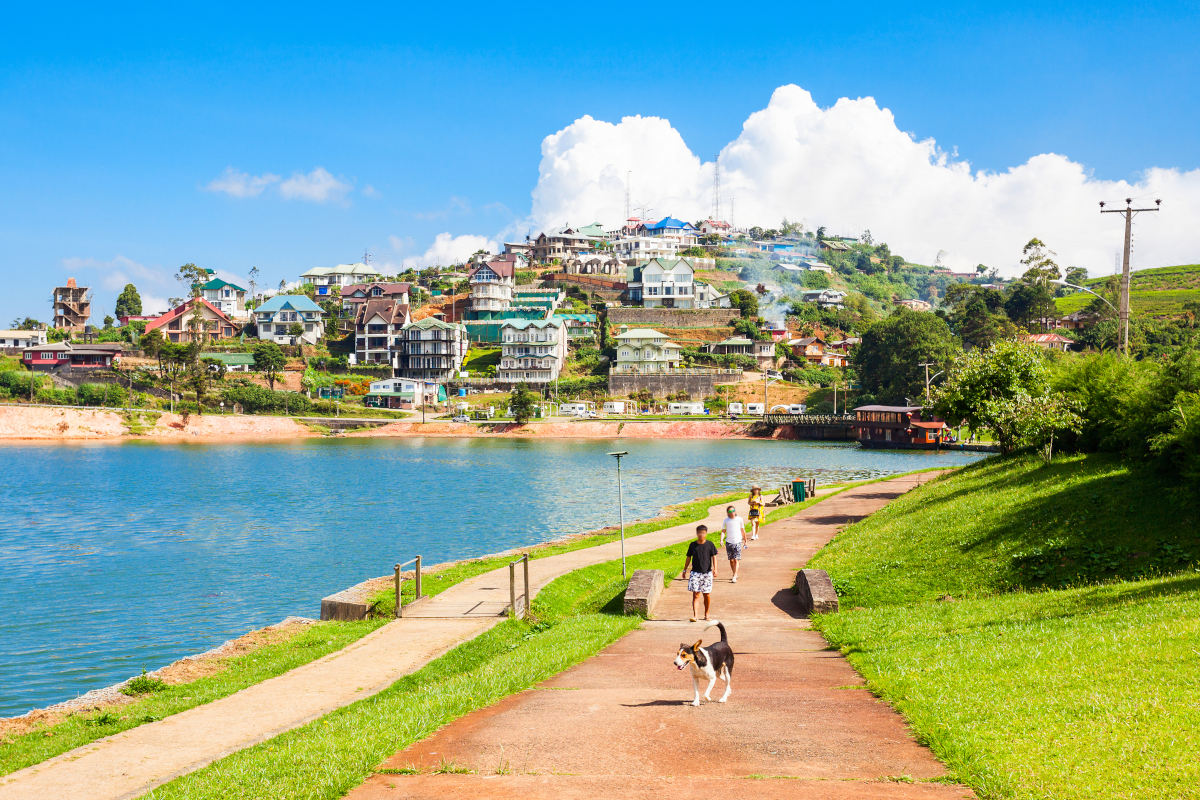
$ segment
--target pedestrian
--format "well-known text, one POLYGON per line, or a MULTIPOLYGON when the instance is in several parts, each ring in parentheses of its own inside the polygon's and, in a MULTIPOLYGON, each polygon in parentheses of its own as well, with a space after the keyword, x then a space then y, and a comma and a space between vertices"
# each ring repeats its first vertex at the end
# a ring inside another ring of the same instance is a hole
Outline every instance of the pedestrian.
POLYGON ((760 521, 762 509, 764 505, 760 486, 752 486, 751 493, 748 501, 749 505, 748 519, 751 530, 750 541, 758 539, 760 521))
POLYGON ((735 507, 731 505, 726 510, 727 516, 724 522, 724 543, 731 570, 731 583, 736 583, 738 579, 738 570, 739 564, 745 544, 745 527, 743 519, 738 515, 735 507))
POLYGON ((693 593, 692 602, 693 614, 690 621, 696 622, 700 615, 698 604, 703 596, 703 618, 707 621, 710 605, 710 597, 714 581, 716 560, 718 552, 716 546, 707 539, 708 529, 704 524, 696 527, 696 538, 688 547, 684 568, 684 574, 688 582, 688 589, 693 593))

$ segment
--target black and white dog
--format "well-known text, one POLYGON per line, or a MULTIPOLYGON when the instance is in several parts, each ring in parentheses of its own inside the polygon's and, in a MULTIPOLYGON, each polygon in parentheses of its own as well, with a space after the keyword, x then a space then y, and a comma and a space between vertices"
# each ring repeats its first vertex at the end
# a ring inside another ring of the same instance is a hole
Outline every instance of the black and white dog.
POLYGON ((699 706, 701 696, 699 686, 701 677, 709 679, 704 695, 704 700, 711 701, 710 694, 718 677, 722 677, 726 683, 724 694, 719 698, 718 702, 725 703, 731 692, 731 677, 734 664, 734 654, 728 643, 726 629, 721 622, 715 621, 705 628, 717 627, 720 631, 721 637, 720 641, 703 648, 701 639, 692 645, 681 644, 673 664, 681 671, 690 664, 694 685, 694 693, 693 706, 699 706))

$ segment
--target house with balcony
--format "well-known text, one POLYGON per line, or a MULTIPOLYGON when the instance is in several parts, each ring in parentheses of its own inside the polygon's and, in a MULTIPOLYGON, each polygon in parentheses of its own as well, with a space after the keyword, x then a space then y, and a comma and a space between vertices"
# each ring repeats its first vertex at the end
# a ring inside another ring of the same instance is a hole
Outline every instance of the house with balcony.
POLYGON ((401 339, 405 338, 404 328, 410 321, 410 306, 396 299, 369 299, 357 306, 354 323, 355 340, 355 363, 365 365, 388 365, 396 368, 401 339))
POLYGON ((675 240, 656 237, 633 234, 622 236, 612 241, 612 254, 625 265, 633 265, 640 264, 653 259, 677 259, 680 248, 679 242, 675 240))
POLYGON ((655 222, 646 222, 640 225, 637 230, 639 235, 668 239, 677 242, 681 248, 686 248, 698 243, 699 232, 692 224, 669 216, 655 222))
POLYGON ((200 342, 232 338, 240 329, 240 325, 208 300, 199 297, 186 300, 178 306, 148 322, 145 328, 145 334, 158 329, 166 341, 174 343, 190 343, 196 340, 200 342))
POLYGON ((231 318, 244 318, 248 316, 245 306, 246 289, 219 278, 214 278, 200 286, 201 296, 215 307, 231 318))
POLYGON ((276 342, 278 344, 315 344, 324 334, 325 325, 321 307, 305 295, 275 295, 265 301, 253 310, 253 317, 257 327, 257 338, 276 342), (301 325, 301 333, 297 338, 292 335, 292 325, 301 325))
POLYGON ((544 264, 556 262, 564 262, 569 258, 598 250, 606 235, 599 223, 573 228, 569 225, 560 230, 550 233, 543 232, 538 235, 530 247, 529 254, 532 260, 544 264))
POLYGON ((682 359, 682 348, 663 333, 651 329, 638 328, 624 330, 616 336, 617 362, 612 371, 627 374, 647 374, 667 372, 680 368, 682 359))
POLYGON ((627 291, 631 302, 638 303, 648 308, 674 308, 685 309, 696 308, 694 267, 688 259, 653 259, 631 270, 627 291))
POLYGON ((394 376, 440 384, 452 380, 460 370, 468 347, 467 331, 464 325, 429 317, 407 323, 396 341, 396 360, 394 364, 394 376))
POLYGON ((596 341, 599 328, 598 315, 593 313, 568 313, 556 311, 555 316, 563 321, 566 328, 569 342, 577 341, 591 343, 596 341))
POLYGON ((490 312, 507 310, 512 304, 515 288, 515 259, 498 258, 476 264, 467 275, 471 293, 468 302, 469 312, 490 312))
POLYGON ((497 373, 498 380, 507 383, 527 383, 533 385, 549 383, 558 377, 566 360, 568 345, 568 336, 566 324, 562 318, 554 316, 541 320, 522 319, 506 320, 501 326, 501 358, 497 373))
POLYGON ((412 289, 412 284, 405 282, 371 282, 353 284, 341 287, 340 296, 343 311, 351 316, 355 316, 358 308, 369 300, 384 300, 393 301, 405 306, 410 306, 410 296, 412 289))
POLYGON ((815 303, 822 308, 843 308, 847 293, 843 291, 831 289, 815 289, 813 290, 806 290, 800 293, 800 301, 815 303))
POLYGON ((99 369, 111 367, 121 357, 123 345, 119 343, 87 344, 75 344, 68 341, 26 347, 22 354, 22 362, 32 371, 49 371, 61 368, 84 369, 99 369))
POLYGON ((364 397, 364 406, 380 408, 410 409, 423 404, 430 405, 447 401, 447 393, 444 386, 405 378, 389 378, 370 383, 369 390, 364 397))
POLYGON ((772 339, 762 340, 752 340, 746 337, 737 336, 706 346, 708 351, 717 355, 742 355, 749 356, 755 359, 759 369, 773 369, 776 363, 775 348, 775 343, 772 339))
POLYGON ((340 288, 358 283, 366 283, 378 281, 383 277, 377 269, 364 263, 340 264, 333 267, 315 267, 301 274, 300 279, 302 284, 312 284, 315 288, 315 293, 318 300, 340 298, 340 288))

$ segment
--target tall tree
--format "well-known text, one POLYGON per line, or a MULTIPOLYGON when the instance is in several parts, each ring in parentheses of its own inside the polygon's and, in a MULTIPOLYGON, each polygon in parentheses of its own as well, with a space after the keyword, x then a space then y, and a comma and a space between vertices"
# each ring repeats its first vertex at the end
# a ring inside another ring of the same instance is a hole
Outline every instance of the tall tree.
POLYGON ((254 370, 262 374, 268 382, 269 386, 273 391, 275 381, 286 364, 286 357, 279 345, 272 341, 260 341, 253 349, 254 370))
POLYGON ((139 292, 133 283, 127 283, 117 298, 115 306, 115 316, 119 318, 134 315, 138 315, 142 314, 142 302, 139 292))
POLYGON ((175 277, 185 288, 188 297, 196 298, 201 295, 201 288, 210 278, 208 271, 204 268, 189 262, 179 267, 175 277))
POLYGON ((864 391, 886 402, 901 402, 906 399, 915 400, 923 397, 925 388, 923 363, 934 363, 931 373, 946 366, 961 349, 945 320, 933 313, 913 311, 903 307, 867 328, 862 335, 862 341, 853 351, 852 359, 864 391))
POLYGON ((522 424, 531 420, 536 410, 538 396, 526 384, 520 383, 512 391, 510 397, 510 408, 515 421, 522 424))

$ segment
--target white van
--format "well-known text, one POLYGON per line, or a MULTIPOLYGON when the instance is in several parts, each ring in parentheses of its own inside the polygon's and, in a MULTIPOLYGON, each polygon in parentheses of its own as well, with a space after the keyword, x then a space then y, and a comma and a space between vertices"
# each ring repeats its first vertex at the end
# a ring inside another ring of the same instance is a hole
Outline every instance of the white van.
POLYGON ((763 403, 747 403, 745 407, 747 414, 763 416, 765 408, 763 403))
POLYGON ((802 415, 806 413, 806 404, 791 404, 788 409, 788 413, 795 415, 802 415))
POLYGON ((587 403, 581 402, 573 402, 571 403, 561 403, 559 409, 561 415, 568 416, 576 416, 581 417, 586 416, 589 410, 587 403))
POLYGON ((728 406, 728 412, 732 415, 737 415, 745 413, 744 410, 744 405, 740 402, 731 402, 728 406))
POLYGON ((668 403, 668 414, 675 415, 703 415, 705 412, 703 402, 683 402, 681 403, 668 403))
POLYGON ((626 414, 626 401, 605 401, 602 408, 605 414, 626 414))

